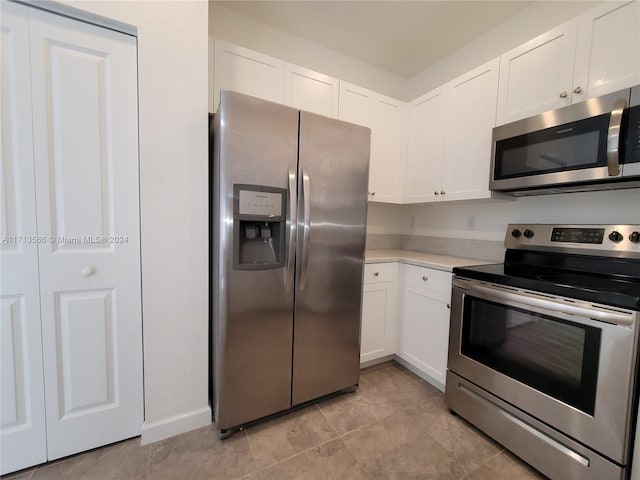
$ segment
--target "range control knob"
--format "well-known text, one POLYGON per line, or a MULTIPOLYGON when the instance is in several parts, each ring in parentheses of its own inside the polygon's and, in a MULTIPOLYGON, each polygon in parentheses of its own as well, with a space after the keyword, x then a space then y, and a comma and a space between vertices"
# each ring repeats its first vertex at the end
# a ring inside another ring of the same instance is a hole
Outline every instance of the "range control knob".
POLYGON ((528 239, 532 238, 534 236, 534 232, 532 230, 528 229, 527 228, 524 232, 524 237, 528 239))
POLYGON ((513 231, 512 229, 511 235, 515 238, 519 238, 521 235, 521 231, 518 229, 514 229, 513 231))
POLYGON ((640 243, 640 232, 638 231, 633 231, 629 236, 629 240, 634 243, 640 243))
POLYGON ((623 235, 617 231, 614 231, 609 234, 608 238, 612 241, 617 243, 623 240, 623 235))

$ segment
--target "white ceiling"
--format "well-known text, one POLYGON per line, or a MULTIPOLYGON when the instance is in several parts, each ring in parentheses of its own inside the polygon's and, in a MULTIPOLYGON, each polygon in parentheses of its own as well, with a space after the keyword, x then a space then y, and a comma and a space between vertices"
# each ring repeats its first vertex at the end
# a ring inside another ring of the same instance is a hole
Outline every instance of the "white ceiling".
POLYGON ((215 2, 259 21, 360 60, 405 78, 409 78, 428 67, 502 22, 530 3, 526 1, 331 1, 242 1, 236 0, 215 2))

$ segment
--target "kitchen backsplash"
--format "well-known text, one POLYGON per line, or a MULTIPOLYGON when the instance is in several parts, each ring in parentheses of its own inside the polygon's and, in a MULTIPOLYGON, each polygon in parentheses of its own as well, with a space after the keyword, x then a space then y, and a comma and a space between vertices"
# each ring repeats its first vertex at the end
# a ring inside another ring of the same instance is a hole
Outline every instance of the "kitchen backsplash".
POLYGON ((456 238, 446 238, 426 236, 410 235, 376 234, 368 234, 366 241, 366 249, 399 249, 422 252, 469 258, 474 258, 499 262, 503 261, 505 249, 502 241, 479 240, 456 238))

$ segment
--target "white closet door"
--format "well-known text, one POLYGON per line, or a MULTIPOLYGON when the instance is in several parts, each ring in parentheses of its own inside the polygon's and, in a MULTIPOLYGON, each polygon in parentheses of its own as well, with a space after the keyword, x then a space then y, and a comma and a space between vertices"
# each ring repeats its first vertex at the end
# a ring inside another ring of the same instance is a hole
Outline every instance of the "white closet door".
POLYGON ((1 14, 0 59, 1 117, 0 156, 0 331, 1 378, 0 474, 4 474, 46 461, 45 415, 40 322, 35 194, 33 179, 34 172, 32 143, 28 24, 26 7, 3 1, 0 5, 1 14))
POLYGON ((143 419, 138 167, 136 39, 127 35, 35 10, 30 10, 30 34, 37 216, 39 233, 52 238, 39 246, 40 281, 48 452, 50 460, 140 434, 143 419))

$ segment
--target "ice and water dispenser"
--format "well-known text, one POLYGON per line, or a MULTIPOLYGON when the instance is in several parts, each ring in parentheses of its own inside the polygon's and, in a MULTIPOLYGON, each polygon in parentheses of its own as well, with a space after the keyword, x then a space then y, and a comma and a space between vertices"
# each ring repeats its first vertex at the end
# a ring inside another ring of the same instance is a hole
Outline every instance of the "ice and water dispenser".
POLYGON ((286 218, 284 213, 286 204, 286 190, 267 186, 249 185, 243 185, 235 184, 234 192, 234 268, 249 270, 264 270, 282 267, 284 263, 286 218))

